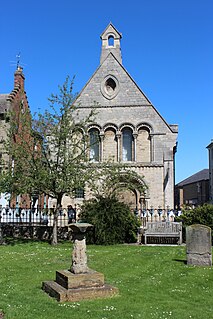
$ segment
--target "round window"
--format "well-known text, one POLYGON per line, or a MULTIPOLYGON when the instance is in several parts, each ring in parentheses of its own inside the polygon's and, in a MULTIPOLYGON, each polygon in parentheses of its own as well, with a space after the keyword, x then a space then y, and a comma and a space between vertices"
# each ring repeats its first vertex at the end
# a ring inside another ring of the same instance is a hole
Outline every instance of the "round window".
POLYGON ((109 95, 113 94, 116 88, 116 84, 114 80, 111 78, 109 78, 105 83, 105 88, 107 92, 109 95))
POLYGON ((107 76, 102 82, 101 87, 101 91, 104 96, 108 99, 112 99, 113 98, 117 95, 119 87, 118 82, 118 81, 115 77, 110 75, 111 76, 107 76))

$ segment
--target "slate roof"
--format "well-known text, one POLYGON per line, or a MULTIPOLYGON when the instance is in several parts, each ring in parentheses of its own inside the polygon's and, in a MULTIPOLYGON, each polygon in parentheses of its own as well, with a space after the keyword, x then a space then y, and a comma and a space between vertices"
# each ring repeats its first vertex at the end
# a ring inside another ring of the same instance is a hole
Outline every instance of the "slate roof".
POLYGON ((200 171, 191 176, 180 182, 175 186, 178 186, 179 187, 194 183, 205 180, 209 180, 209 169, 204 169, 200 171))
POLYGON ((0 94, 0 113, 5 113, 9 108, 9 104, 10 102, 8 100, 9 94, 0 94))
POLYGON ((206 148, 210 149, 213 145, 213 138, 210 143, 206 148))
POLYGON ((114 30, 115 32, 119 34, 122 39, 122 34, 117 30, 111 22, 110 22, 103 32, 102 33, 100 37, 104 36, 103 35, 106 31, 106 30, 110 28, 110 25, 114 30))

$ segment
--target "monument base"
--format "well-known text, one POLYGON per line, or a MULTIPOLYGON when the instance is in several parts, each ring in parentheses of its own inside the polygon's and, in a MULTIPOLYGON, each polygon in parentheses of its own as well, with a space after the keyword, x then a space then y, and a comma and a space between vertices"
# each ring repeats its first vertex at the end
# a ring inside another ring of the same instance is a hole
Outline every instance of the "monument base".
POLYGON ((82 300, 86 300, 98 298, 106 298, 118 294, 118 289, 110 285, 104 283, 104 274, 91 270, 86 273, 80 274, 74 274, 67 270, 62 270, 60 271, 56 271, 56 281, 47 281, 42 283, 42 289, 52 297, 56 298, 58 302, 63 302, 67 301, 76 302, 82 300))
POLYGON ((204 254, 188 253, 187 254, 187 263, 188 265, 201 266, 212 266, 212 255, 208 253, 204 254))

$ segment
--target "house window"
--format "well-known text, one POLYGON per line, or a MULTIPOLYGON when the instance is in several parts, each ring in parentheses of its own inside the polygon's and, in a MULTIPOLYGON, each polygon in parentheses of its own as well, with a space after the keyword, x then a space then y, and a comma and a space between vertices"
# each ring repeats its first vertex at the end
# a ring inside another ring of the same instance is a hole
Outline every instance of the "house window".
POLYGON ((84 198, 84 189, 78 188, 80 189, 76 189, 75 192, 75 198, 84 198))
POLYGON ((97 161, 99 161, 100 157, 100 144, 99 131, 96 129, 91 129, 89 133, 90 139, 90 160, 94 162, 97 161))
POLYGON ((122 160, 125 161, 132 161, 132 151, 133 139, 132 130, 129 128, 124 128, 122 132, 122 160))

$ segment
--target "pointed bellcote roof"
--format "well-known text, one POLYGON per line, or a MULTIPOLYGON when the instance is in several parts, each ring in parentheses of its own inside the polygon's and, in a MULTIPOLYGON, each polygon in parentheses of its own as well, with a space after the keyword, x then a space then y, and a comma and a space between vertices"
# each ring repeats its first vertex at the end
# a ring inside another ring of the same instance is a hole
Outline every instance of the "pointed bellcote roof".
POLYGON ((118 61, 122 64, 122 59, 120 45, 120 39, 122 38, 122 34, 118 32, 116 28, 110 23, 101 35, 100 37, 102 41, 102 46, 100 63, 101 65, 110 52, 115 56, 118 61))

